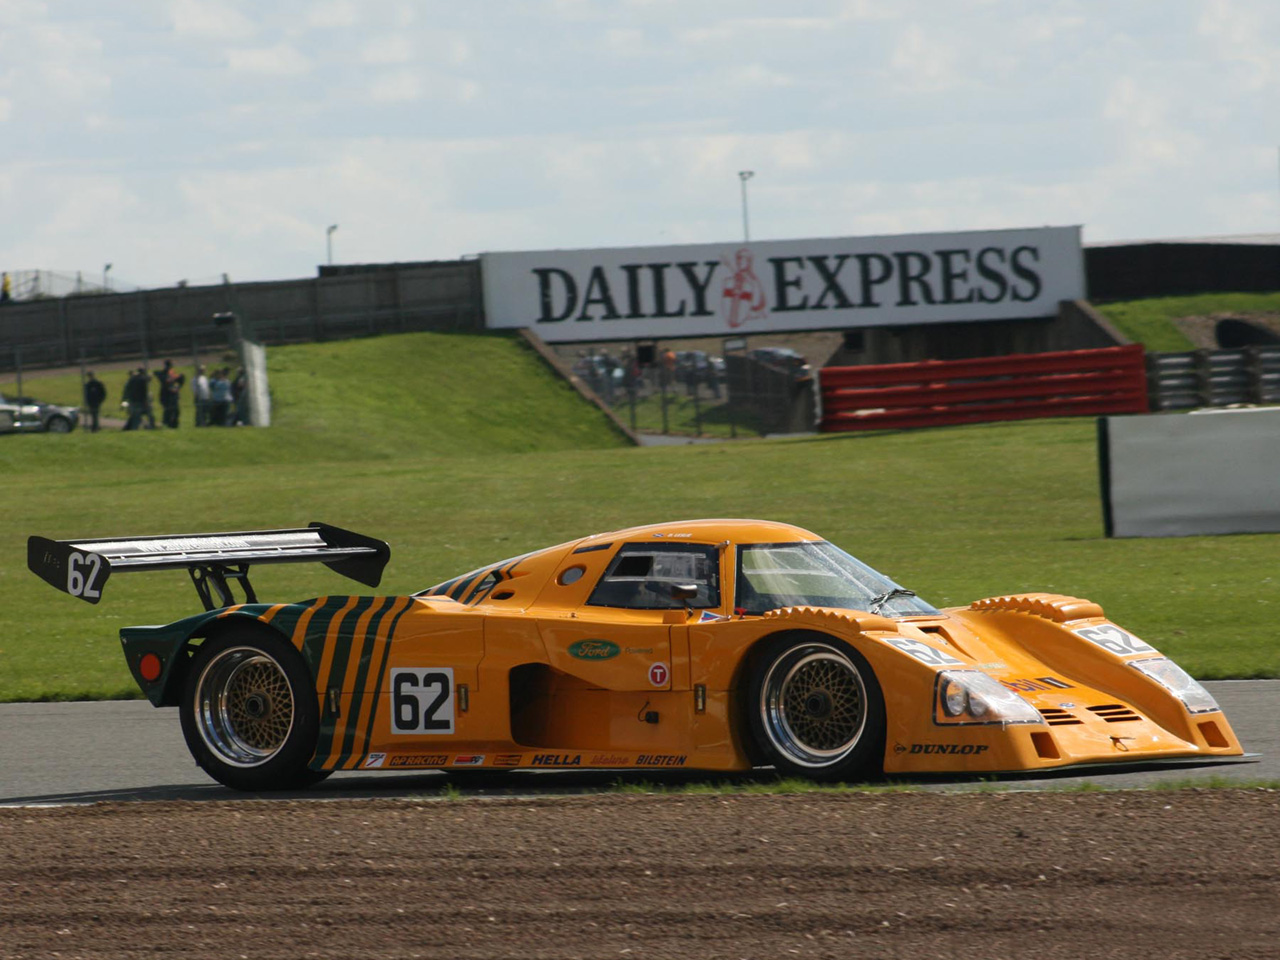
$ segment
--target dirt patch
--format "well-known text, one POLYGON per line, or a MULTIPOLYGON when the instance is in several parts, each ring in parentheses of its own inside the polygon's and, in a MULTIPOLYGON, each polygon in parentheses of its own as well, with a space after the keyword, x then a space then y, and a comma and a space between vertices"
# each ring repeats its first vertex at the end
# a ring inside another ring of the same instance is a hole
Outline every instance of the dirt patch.
POLYGON ((1178 318, 1173 321, 1174 325, 1186 335, 1196 349, 1218 349, 1219 345, 1215 333, 1217 325, 1220 321, 1230 319, 1244 320, 1257 327, 1268 330, 1280 337, 1280 313, 1265 313, 1243 314, 1226 312, 1206 315, 1196 315, 1178 318))
POLYGON ((1275 958, 1279 941, 1280 819, 1274 790, 1192 790, 1085 794, 909 794, 774 796, 610 796, 558 799, 112 804, 89 807, 0 810, 0 954, 6 958, 283 957, 799 957, 1154 958, 1275 958))

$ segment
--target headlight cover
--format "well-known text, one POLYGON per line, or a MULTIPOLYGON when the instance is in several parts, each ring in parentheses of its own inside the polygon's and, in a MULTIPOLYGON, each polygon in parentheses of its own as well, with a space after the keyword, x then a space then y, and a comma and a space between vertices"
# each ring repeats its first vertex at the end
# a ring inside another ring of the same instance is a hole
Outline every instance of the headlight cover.
POLYGON ((1214 698, 1206 689, 1174 662, 1164 657, 1128 661, 1129 665, 1163 686, 1184 703, 1189 713, 1194 714, 1218 712, 1220 707, 1214 698))
POLYGON ((986 674, 976 671, 941 671, 937 676, 935 698, 935 722, 944 725, 1009 723, 1043 723, 1040 714, 1030 703, 986 674))

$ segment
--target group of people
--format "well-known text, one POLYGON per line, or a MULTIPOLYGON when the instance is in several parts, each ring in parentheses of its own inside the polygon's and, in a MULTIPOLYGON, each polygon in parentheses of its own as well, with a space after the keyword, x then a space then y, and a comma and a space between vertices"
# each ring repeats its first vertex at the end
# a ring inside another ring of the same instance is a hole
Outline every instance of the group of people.
POLYGON ((635 350, 622 352, 616 358, 606 350, 581 350, 572 371, 584 379, 588 384, 606 403, 613 404, 619 392, 624 392, 628 396, 636 396, 655 386, 663 390, 684 384, 690 397, 697 395, 700 387, 706 385, 714 399, 720 399, 723 376, 723 359, 712 357, 704 351, 675 351, 669 348, 655 354, 652 363, 643 366, 635 350))
MULTIPOLYGON (((171 360, 165 360, 162 368, 149 375, 144 366, 131 370, 123 390, 122 405, 128 414, 123 430, 156 429, 156 423, 151 400, 151 379, 157 380, 162 425, 175 430, 179 427, 182 390, 187 380, 186 375, 175 369, 171 360)), ((210 377, 203 366, 198 366, 191 387, 193 395, 196 427, 213 426, 232 426, 249 423, 247 377, 242 369, 232 379, 229 367, 216 368, 210 377)), ((88 413, 88 428, 92 433, 100 430, 100 410, 107 397, 106 386, 89 370, 83 386, 84 405, 88 413)))

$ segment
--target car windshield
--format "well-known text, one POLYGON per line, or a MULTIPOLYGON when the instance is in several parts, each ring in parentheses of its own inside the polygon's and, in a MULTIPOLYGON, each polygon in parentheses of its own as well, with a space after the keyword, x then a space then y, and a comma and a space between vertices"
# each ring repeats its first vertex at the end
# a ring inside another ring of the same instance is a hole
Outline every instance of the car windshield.
POLYGON ((747 614, 761 614, 769 610, 790 606, 819 606, 875 612, 889 617, 937 615, 940 611, 886 577, 828 542, 807 541, 803 542, 739 545, 736 609, 747 614))

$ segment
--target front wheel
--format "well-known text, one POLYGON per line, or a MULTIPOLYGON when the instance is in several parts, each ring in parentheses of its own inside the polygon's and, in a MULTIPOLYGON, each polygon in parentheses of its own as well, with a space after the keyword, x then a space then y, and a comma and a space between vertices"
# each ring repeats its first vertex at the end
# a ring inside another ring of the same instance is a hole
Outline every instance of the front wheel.
POLYGON ((59 434, 65 434, 70 432, 72 428, 71 422, 68 418, 60 416, 53 416, 48 421, 46 426, 47 432, 59 434))
POLYGON ((871 667, 859 653, 844 642, 819 634, 783 634, 767 642, 752 674, 748 697, 749 723, 755 743, 766 760, 783 773, 818 780, 861 779, 877 775, 881 769, 885 740, 884 698, 871 667))
POLYGON ((183 732, 189 749, 198 765, 217 781, 234 789, 256 791, 297 789, 322 780, 328 773, 309 770, 307 765, 315 750, 319 726, 319 707, 311 678, 298 651, 280 638, 265 634, 229 634, 204 641, 192 660, 180 709, 183 732))

